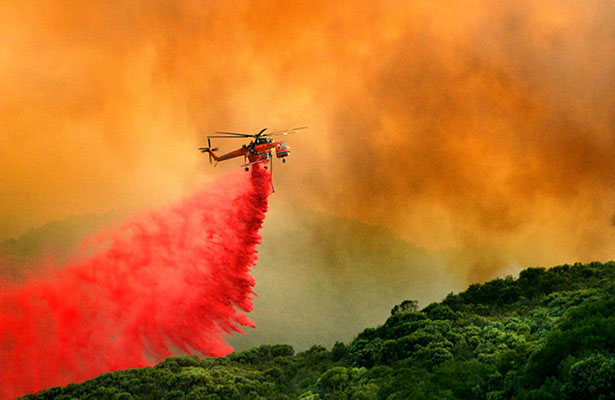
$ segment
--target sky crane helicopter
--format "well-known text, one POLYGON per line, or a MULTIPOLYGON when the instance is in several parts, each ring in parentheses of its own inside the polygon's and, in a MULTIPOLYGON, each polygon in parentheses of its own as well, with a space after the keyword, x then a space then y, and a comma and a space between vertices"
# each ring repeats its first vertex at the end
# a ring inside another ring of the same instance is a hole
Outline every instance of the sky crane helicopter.
POLYGON ((208 146, 199 148, 201 152, 209 154, 209 159, 211 164, 215 159, 216 164, 219 162, 243 156, 244 160, 243 168, 248 171, 250 166, 256 164, 269 162, 271 169, 273 166, 273 157, 272 153, 275 148, 276 158, 281 158, 284 164, 290 152, 290 147, 283 141, 274 141, 273 137, 278 136, 283 136, 295 133, 300 130, 308 128, 304 126, 270 133, 265 133, 266 127, 256 134, 251 134, 232 132, 215 132, 215 135, 211 135, 207 136, 208 146), (244 144, 241 148, 219 156, 215 152, 219 148, 212 148, 210 140, 213 139, 239 139, 254 138, 248 145, 244 144))

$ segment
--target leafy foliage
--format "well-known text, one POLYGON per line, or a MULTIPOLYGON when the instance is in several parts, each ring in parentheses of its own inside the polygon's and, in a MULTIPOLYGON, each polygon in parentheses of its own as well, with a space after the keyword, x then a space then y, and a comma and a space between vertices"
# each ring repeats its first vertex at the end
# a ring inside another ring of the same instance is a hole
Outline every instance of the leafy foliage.
POLYGON ((506 278, 472 285, 462 293, 449 295, 440 303, 432 303, 419 312, 415 301, 408 300, 394 307, 384 325, 366 329, 349 344, 337 342, 330 351, 319 345, 297 355, 289 345, 265 345, 221 358, 171 357, 154 367, 113 372, 83 383, 48 389, 24 399, 264 399, 345 399, 349 400, 394 399, 615 399, 615 262, 557 266, 550 269, 530 268, 521 272, 518 279, 506 278))

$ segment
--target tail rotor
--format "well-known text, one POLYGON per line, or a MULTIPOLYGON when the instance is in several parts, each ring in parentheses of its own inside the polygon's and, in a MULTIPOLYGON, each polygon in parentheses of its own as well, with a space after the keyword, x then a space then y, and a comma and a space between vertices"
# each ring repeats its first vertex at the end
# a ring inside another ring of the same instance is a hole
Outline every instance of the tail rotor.
POLYGON ((214 163, 213 162, 212 153, 213 152, 218 150, 218 148, 211 148, 211 142, 209 136, 208 138, 208 147, 202 147, 198 149, 201 150, 199 151, 208 153, 209 157, 210 164, 214 163))

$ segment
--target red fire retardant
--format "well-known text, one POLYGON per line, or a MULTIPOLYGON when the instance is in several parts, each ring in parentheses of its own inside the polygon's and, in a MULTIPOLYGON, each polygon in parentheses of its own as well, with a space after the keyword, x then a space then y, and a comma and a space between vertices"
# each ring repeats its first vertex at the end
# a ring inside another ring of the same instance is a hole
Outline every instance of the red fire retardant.
POLYGON ((264 221, 270 187, 269 172, 256 165, 250 173, 238 172, 209 183, 203 190, 170 206, 132 217, 120 227, 96 236, 95 241, 104 244, 104 249, 82 261, 75 262, 30 278, 20 285, 2 283, 0 294, 0 398, 7 399, 53 386, 83 381, 109 371, 152 365, 170 355, 183 353, 222 356, 233 350, 224 339, 229 333, 241 332, 241 326, 254 326, 245 313, 251 311, 254 280, 250 273, 256 259, 256 245, 262 240, 258 232, 264 221))

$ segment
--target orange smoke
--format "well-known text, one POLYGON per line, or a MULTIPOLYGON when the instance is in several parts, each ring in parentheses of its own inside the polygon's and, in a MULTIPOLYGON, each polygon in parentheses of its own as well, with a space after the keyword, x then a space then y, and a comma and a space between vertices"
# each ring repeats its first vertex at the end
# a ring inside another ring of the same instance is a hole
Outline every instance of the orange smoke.
POLYGON ((0 146, 6 150, 0 171, 0 232, 7 238, 34 224, 72 214, 138 206, 189 191, 204 174, 212 174, 196 151, 206 133, 217 129, 242 131, 308 125, 310 134, 289 139, 294 152, 283 173, 277 174, 280 206, 291 204, 388 227, 417 245, 445 253, 451 267, 463 279, 480 279, 523 266, 611 258, 615 245, 611 239, 614 192, 610 181, 615 171, 613 132, 615 128, 615 5, 609 1, 590 0, 581 4, 564 1, 501 2, 389 1, 316 3, 268 1, 107 2, 103 5, 63 2, 5 4, 0 6, 2 49, 0 53, 0 121, 3 127, 0 146))

